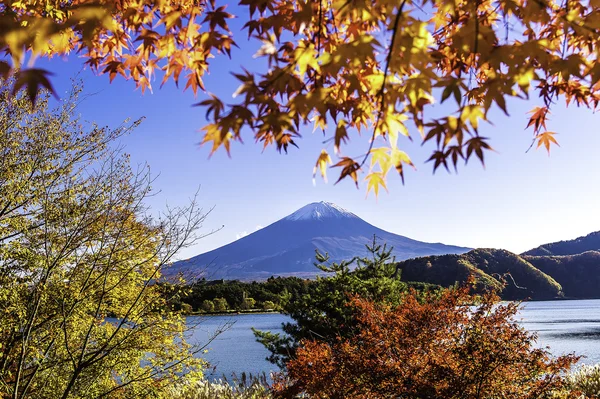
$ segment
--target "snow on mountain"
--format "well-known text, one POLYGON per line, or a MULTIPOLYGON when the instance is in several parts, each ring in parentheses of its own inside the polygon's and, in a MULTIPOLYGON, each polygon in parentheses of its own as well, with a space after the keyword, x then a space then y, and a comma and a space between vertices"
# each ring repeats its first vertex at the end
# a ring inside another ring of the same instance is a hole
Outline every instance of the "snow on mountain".
POLYGON ((306 205, 288 216, 272 224, 222 247, 176 263, 165 271, 166 277, 181 273, 189 278, 260 280, 265 279, 273 275, 313 277, 320 271, 313 265, 316 250, 330 255, 330 261, 337 262, 357 256, 367 256, 365 245, 371 243, 374 236, 381 242, 393 246, 397 261, 420 256, 467 252, 470 248, 434 243, 422 242, 382 230, 368 223, 353 213, 334 204, 326 202, 319 202, 306 205))
POLYGON ((322 201, 309 204, 301 208, 283 219, 291 221, 315 219, 319 220, 329 218, 339 218, 346 217, 357 218, 357 216, 341 207, 329 202, 322 201))

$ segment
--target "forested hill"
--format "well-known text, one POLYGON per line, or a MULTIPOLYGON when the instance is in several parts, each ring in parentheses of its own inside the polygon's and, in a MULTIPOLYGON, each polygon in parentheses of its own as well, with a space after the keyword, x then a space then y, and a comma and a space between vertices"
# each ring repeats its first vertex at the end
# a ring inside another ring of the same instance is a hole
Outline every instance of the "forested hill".
POLYGON ((574 255, 554 256, 523 256, 524 259, 540 270, 556 279, 561 284, 565 297, 572 298, 600 298, 600 252, 596 251, 588 251, 583 253, 574 255))
POLYGON ((416 281, 436 284, 446 287, 465 282, 471 276, 475 277, 477 289, 482 291, 494 289, 501 292, 502 299, 550 299, 562 297, 562 287, 552 276, 541 271, 529 262, 518 255, 505 250, 495 249, 477 249, 460 255, 448 255, 421 257, 399 262, 397 266, 401 271, 401 278, 405 281, 416 281))
POLYGON ((521 255, 541 256, 572 255, 581 254, 588 251, 600 251, 600 230, 572 240, 568 240, 545 244, 525 252, 521 255))
POLYGON ((501 293, 502 299, 537 299, 570 298, 577 299, 600 298, 600 251, 590 248, 600 248, 600 233, 596 232, 574 240, 546 244, 520 255, 503 250, 493 249, 476 249, 464 254, 421 257, 399 262, 398 266, 402 271, 402 279, 406 281, 416 281, 437 284, 445 287, 464 282, 470 276, 474 276, 480 289, 497 289, 506 283, 501 293))

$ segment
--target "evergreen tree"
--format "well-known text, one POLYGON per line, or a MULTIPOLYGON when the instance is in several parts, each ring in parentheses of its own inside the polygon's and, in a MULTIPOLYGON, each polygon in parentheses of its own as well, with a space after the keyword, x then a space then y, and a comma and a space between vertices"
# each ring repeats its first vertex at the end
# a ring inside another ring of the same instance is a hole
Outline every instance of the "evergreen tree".
POLYGON ((408 285, 401 281, 392 252, 392 248, 377 243, 374 236, 372 244, 366 246, 371 256, 363 258, 355 257, 351 260, 329 264, 329 255, 317 252, 315 266, 327 274, 323 277, 319 277, 309 284, 307 292, 292 298, 283 305, 282 313, 291 317, 295 322, 284 323, 282 327, 285 334, 254 330, 255 336, 271 353, 268 360, 282 367, 294 354, 301 339, 312 339, 331 343, 339 337, 346 337, 355 333, 353 311, 349 304, 350 295, 355 295, 375 301, 395 305, 399 304, 407 291, 408 285))

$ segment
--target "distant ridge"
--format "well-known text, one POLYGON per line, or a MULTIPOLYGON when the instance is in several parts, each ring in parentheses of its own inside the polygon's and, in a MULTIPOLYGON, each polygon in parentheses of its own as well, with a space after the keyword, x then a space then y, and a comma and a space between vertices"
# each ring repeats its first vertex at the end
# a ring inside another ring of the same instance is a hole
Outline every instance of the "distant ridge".
POLYGON ((380 229, 368 223, 353 213, 329 202, 315 202, 305 206, 272 224, 227 245, 183 261, 177 262, 165 271, 167 276, 179 273, 196 278, 219 279, 263 280, 271 276, 294 276, 311 277, 316 275, 318 270, 313 263, 316 248, 323 253, 328 253, 331 261, 337 262, 357 256, 367 256, 365 245, 372 242, 374 234, 381 242, 394 247, 394 254, 398 260, 430 255, 459 254, 469 251, 469 248, 438 243, 428 243, 415 240, 380 229))
POLYGON ((600 232, 595 232, 575 239, 544 244, 518 255, 504 250, 479 248, 464 254, 422 257, 399 262, 398 266, 402 271, 401 275, 403 280, 431 283, 447 287, 457 282, 462 283, 471 277, 475 278, 478 288, 500 290, 503 299, 551 299, 558 298, 579 299, 600 298, 600 232))
POLYGON ((540 256, 571 255, 580 254, 589 251, 600 251, 600 231, 596 232, 593 232, 585 236, 582 236, 572 240, 561 241, 545 244, 525 252, 521 255, 540 256))
POLYGON ((571 255, 549 256, 522 256, 524 259, 532 264, 541 271, 553 277, 562 287, 565 296, 569 298, 600 298, 600 252, 596 251, 587 251, 580 254, 571 255))
POLYGON ((398 263, 398 268, 402 270, 402 280, 424 282, 449 287, 457 282, 464 283, 470 278, 475 278, 475 288, 482 291, 493 290, 500 292, 503 299, 511 300, 532 299, 555 299, 563 296, 562 287, 552 274, 540 270, 521 256, 508 251, 499 249, 480 248, 460 255, 429 256, 407 260, 398 263))
POLYGON ((561 284, 565 297, 570 298, 600 298, 600 232, 597 231, 571 240, 566 240, 545 244, 525 252, 521 256, 541 271, 551 276, 561 284))

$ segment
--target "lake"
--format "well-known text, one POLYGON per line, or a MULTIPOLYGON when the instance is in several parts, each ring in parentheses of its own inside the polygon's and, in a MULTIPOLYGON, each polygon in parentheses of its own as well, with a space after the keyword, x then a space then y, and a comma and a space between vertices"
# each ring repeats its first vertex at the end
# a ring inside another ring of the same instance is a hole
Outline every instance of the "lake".
MULTIPOLYGON (((207 346, 208 352, 202 356, 214 367, 207 373, 210 377, 218 378, 224 375, 229 376, 233 373, 239 374, 243 372, 257 374, 263 372, 276 371, 277 367, 265 360, 268 353, 264 347, 255 341, 251 328, 281 333, 281 323, 291 320, 286 316, 274 313, 250 314, 188 317, 189 323, 198 323, 190 339, 191 343, 205 343, 208 337, 227 323, 234 323, 207 346)), ((600 300, 567 300, 562 301, 542 301, 525 303, 519 314, 518 320, 527 330, 538 332, 538 346, 549 346, 552 353, 558 355, 572 352, 585 356, 580 363, 591 364, 600 363, 600 300)))
POLYGON ((526 303, 520 313, 521 323, 527 330, 537 332, 539 337, 538 344, 542 346, 549 346, 552 353, 558 355, 573 352, 586 357, 579 362, 585 364, 600 364, 600 300, 564 300, 562 301, 543 301, 526 303))
POLYGON ((239 375, 243 372, 250 373, 257 375, 263 372, 278 371, 278 367, 265 360, 269 353, 262 344, 256 342, 251 328, 276 332, 281 332, 281 323, 291 321, 289 317, 276 313, 263 313, 261 314, 244 314, 188 317, 189 322, 198 324, 193 331, 193 335, 188 339, 190 343, 198 343, 203 344, 217 331, 227 324, 231 324, 227 330, 222 333, 207 346, 208 352, 201 356, 210 363, 212 368, 207 373, 210 377, 219 378, 224 375, 229 378, 233 373, 239 375))

